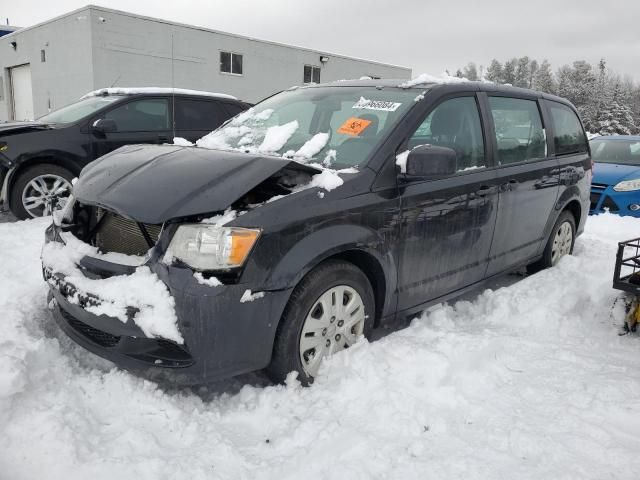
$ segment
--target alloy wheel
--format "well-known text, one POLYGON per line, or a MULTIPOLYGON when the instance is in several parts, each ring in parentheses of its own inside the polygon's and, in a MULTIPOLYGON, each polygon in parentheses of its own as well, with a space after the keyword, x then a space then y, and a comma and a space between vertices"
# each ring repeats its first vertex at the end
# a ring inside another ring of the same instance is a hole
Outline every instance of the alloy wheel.
POLYGON ((554 238, 552 248, 551 255, 552 265, 554 265, 558 262, 560 258, 570 253, 573 241, 573 229, 569 221, 564 221, 559 227, 554 238))
POLYGON ((58 197, 67 197, 71 192, 72 188, 71 184, 68 180, 61 176, 53 174, 44 174, 36 177, 27 183, 22 192, 22 204, 24 208, 31 217, 39 217, 50 214, 53 206, 58 197))
POLYGON ((299 344, 299 355, 304 370, 307 375, 314 377, 317 373, 323 358, 345 349, 354 344, 364 332, 365 322, 365 308, 362 298, 355 289, 346 285, 338 285, 328 290, 317 299, 309 311, 302 328, 299 344))

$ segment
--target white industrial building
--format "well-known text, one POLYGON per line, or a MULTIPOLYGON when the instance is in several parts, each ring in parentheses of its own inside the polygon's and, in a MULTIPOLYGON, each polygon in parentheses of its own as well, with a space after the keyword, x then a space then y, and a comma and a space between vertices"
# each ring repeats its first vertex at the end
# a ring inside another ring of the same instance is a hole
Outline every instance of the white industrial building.
POLYGON ((125 87, 142 86, 176 87, 232 94, 246 101, 255 102, 280 90, 307 82, 323 82, 365 76, 385 78, 411 78, 411 69, 304 48, 286 45, 137 15, 96 6, 87 6, 48 21, 0 36, 0 121, 36 118, 50 111, 75 101, 86 92, 109 86, 125 87))

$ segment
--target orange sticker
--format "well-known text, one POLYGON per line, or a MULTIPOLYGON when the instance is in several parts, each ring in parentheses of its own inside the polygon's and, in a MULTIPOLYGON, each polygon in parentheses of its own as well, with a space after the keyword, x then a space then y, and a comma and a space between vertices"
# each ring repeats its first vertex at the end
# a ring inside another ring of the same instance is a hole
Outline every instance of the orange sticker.
POLYGON ((371 121, 355 117, 350 117, 352 118, 347 119, 337 131, 339 133, 353 136, 357 136, 361 134, 372 122, 371 121))

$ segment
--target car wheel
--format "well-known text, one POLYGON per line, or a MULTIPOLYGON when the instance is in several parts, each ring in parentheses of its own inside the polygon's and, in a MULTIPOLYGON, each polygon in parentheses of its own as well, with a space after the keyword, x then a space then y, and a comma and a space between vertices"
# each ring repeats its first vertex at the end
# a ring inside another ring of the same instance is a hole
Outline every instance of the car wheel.
POLYGON ((275 382, 282 382, 291 371, 298 371, 298 378, 303 385, 309 385, 317 374, 323 359, 351 346, 363 336, 368 336, 372 328, 375 306, 373 291, 365 274, 351 263, 332 260, 320 265, 309 273, 294 290, 285 310, 276 336, 272 361, 268 368, 269 375, 275 382))
POLYGON ((68 170, 57 165, 47 164, 41 164, 27 169, 18 176, 12 188, 10 206, 12 212, 18 219, 25 219, 39 217, 50 214, 54 198, 62 198, 67 197, 71 194, 72 186, 71 182, 75 176, 68 170))
POLYGON ((529 273, 534 273, 543 269, 556 265, 561 258, 572 253, 575 241, 575 236, 576 228, 574 216, 569 211, 564 211, 559 217, 552 230, 544 250, 543 257, 537 262, 528 266, 529 273))

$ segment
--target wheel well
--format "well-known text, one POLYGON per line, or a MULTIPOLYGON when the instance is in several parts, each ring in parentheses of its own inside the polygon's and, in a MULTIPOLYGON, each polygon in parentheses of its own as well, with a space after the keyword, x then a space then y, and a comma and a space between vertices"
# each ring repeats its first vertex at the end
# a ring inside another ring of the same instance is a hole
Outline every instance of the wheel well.
POLYGON ((579 202, 575 200, 573 200, 567 204, 564 209, 564 211, 567 211, 571 212, 574 217, 576 224, 576 229, 579 226, 581 218, 582 210, 581 206, 579 202))
POLYGON ((373 289, 375 304, 375 311, 374 326, 377 326, 382 314, 386 292, 386 283, 383 269, 377 259, 373 256, 361 250, 349 250, 327 258, 323 261, 338 259, 351 263, 360 269, 367 277, 373 289))
POLYGON ((12 173, 7 186, 7 190, 6 194, 7 202, 9 202, 11 198, 9 192, 11 192, 18 177, 26 170, 37 165, 48 164, 53 164, 65 168, 75 174, 76 176, 79 175, 81 169, 74 162, 54 157, 42 156, 44 157, 36 157, 20 163, 12 173))

